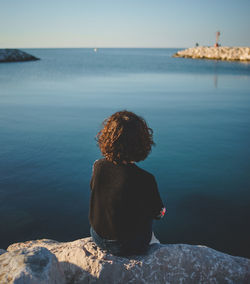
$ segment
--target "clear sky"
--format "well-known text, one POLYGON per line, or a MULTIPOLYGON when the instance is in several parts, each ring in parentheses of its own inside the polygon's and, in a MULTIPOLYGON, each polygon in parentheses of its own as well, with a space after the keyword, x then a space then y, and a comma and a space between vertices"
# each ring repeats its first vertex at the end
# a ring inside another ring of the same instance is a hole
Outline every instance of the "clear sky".
POLYGON ((215 41, 215 34, 218 29, 221 33, 220 44, 230 46, 250 46, 250 0, 150 0, 0 0, 0 48, 18 47, 22 48, 35 47, 192 47, 197 42, 201 45, 213 45, 215 41))

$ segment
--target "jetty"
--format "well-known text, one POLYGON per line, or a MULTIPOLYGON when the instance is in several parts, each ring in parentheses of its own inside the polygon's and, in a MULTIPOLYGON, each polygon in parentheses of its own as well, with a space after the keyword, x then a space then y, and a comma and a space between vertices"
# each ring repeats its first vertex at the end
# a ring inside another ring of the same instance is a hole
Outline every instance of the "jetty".
POLYGON ((191 48, 179 51, 172 56, 175 57, 181 57, 185 58, 202 59, 220 60, 233 61, 243 61, 250 62, 250 47, 237 47, 215 46, 211 47, 203 46, 199 46, 191 48))
POLYGON ((31 61, 39 60, 40 59, 36 57, 18 49, 0 49, 0 63, 12 62, 16 62, 31 61))

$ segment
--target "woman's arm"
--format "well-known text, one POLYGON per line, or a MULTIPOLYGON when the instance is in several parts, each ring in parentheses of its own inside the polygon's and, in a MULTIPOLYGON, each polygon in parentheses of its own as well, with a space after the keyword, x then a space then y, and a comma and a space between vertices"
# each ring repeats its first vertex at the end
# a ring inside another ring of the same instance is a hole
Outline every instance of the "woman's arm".
POLYGON ((166 209, 163 203, 159 193, 157 184, 155 179, 153 175, 152 177, 151 190, 150 189, 151 194, 150 199, 150 203, 151 205, 153 218, 158 220, 164 217, 165 213, 166 213, 166 209))

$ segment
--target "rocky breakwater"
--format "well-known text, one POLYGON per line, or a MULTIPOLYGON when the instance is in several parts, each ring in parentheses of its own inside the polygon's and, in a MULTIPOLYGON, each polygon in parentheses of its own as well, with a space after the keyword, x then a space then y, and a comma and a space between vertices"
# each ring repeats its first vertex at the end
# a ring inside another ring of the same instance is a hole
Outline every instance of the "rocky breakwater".
POLYGON ((30 61, 39 60, 39 58, 37 58, 34 56, 20 50, 16 49, 0 49, 0 63, 3 62, 15 62, 30 61))
POLYGON ((61 242, 45 239, 13 244, 8 247, 7 251, 1 250, 0 254, 0 283, 37 284, 91 283, 103 283, 107 284, 118 283, 155 283, 250 283, 250 259, 240 257, 236 257, 225 254, 204 246, 200 246, 183 244, 153 244, 146 255, 142 256, 132 256, 127 258, 114 256, 101 250, 93 243, 91 238, 85 238, 70 242, 61 242))
POLYGON ((183 50, 179 51, 172 56, 175 57, 182 57, 186 58, 203 59, 223 60, 234 61, 249 61, 250 63, 250 47, 226 47, 222 46, 218 47, 208 47, 198 46, 200 47, 196 47, 183 50))

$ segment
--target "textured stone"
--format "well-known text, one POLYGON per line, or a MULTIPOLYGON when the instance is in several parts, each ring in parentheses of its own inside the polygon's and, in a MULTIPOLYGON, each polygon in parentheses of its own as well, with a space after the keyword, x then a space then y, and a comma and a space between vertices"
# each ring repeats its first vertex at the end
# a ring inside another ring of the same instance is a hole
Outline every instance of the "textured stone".
POLYGON ((153 244, 146 256, 132 256, 127 258, 117 257, 107 253, 101 250, 93 243, 91 237, 70 242, 62 243, 46 239, 14 244, 8 247, 8 251, 14 253, 20 250, 31 250, 37 247, 45 247, 56 256, 65 275, 67 283, 106 283, 110 284, 115 283, 184 283, 250 283, 250 260, 245 258, 228 255, 204 246, 198 246, 183 244, 171 244, 167 245, 161 244, 153 244))
POLYGON ((13 62, 26 61, 30 61, 39 60, 39 59, 27 53, 17 49, 0 49, 0 63, 3 62, 13 62))
POLYGON ((183 57, 188 58, 205 59, 223 60, 236 61, 250 61, 250 47, 226 47, 222 46, 218 47, 208 47, 198 46, 200 47, 196 47, 183 50, 179 51, 175 54, 174 53, 173 57, 183 57))
POLYGON ((5 253, 0 256, 0 283, 31 284, 63 284, 66 282, 65 279, 64 274, 60 266, 56 257, 47 249, 43 247, 36 247, 34 248, 26 248, 13 251, 5 253))

